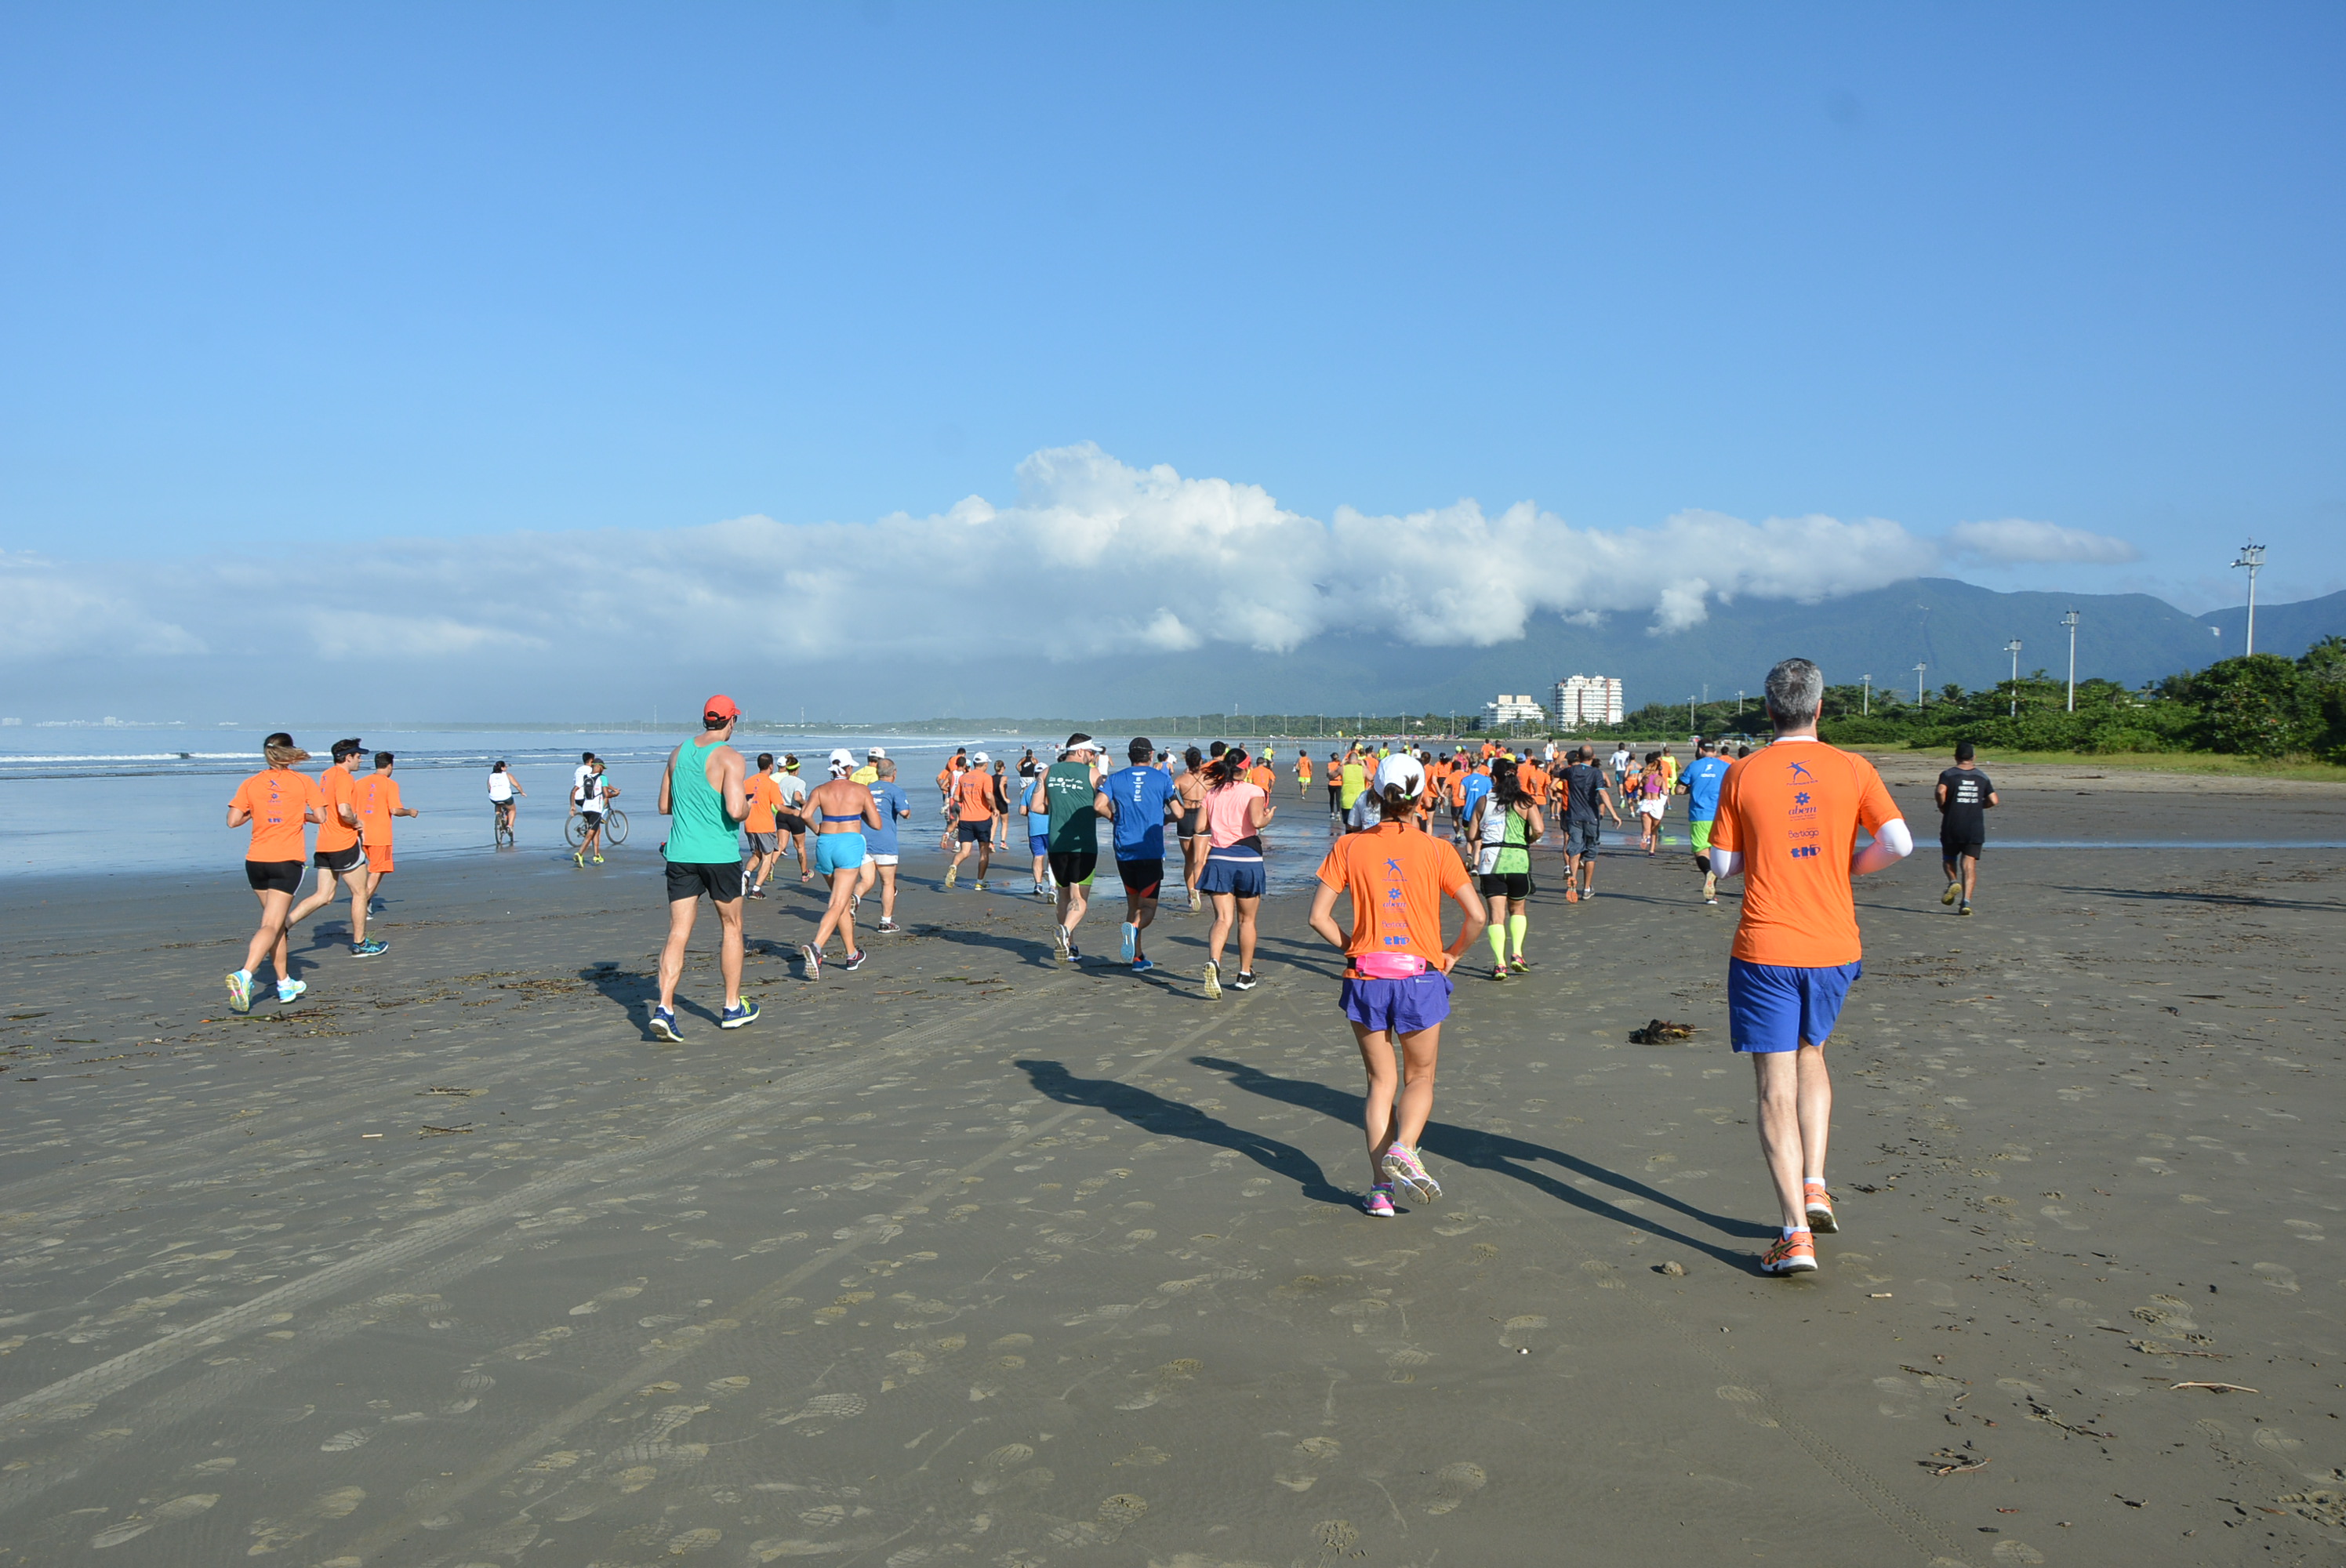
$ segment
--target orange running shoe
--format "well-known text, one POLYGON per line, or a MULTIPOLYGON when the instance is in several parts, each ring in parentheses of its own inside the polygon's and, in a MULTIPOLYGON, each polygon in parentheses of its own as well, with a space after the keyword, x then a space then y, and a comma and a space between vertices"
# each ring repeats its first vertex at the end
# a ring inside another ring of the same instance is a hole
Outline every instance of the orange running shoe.
POLYGON ((1569 904, 1578 902, 1578 893, 1574 886, 1568 884, 1565 896, 1566 901, 1569 904))
POLYGON ((1818 1270, 1818 1266, 1811 1232, 1800 1231, 1787 1237, 1780 1237, 1764 1254, 1760 1266, 1762 1272, 1780 1276, 1818 1270))
POLYGON ((1818 1234, 1833 1234, 1838 1232, 1838 1224, 1828 1190, 1822 1181, 1806 1181, 1804 1185, 1804 1208, 1811 1231, 1818 1234))

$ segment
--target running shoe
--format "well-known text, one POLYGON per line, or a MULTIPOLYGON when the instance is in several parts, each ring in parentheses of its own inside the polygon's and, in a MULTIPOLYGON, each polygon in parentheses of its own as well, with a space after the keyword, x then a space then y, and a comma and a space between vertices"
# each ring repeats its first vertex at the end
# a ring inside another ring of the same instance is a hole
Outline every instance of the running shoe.
POLYGON ((281 1003, 289 1003, 297 1000, 308 988, 306 983, 297 980, 280 981, 276 989, 278 1001, 281 1003))
POLYGON ((954 888, 957 881, 958 870, 957 865, 949 865, 942 885, 943 890, 949 891, 954 888))
POLYGON ((1527 973, 1530 967, 1527 962, 1520 954, 1510 961, 1510 968, 1513 972, 1519 974, 1527 973))
POLYGON ((1156 967, 1153 961, 1148 959, 1144 956, 1138 956, 1132 961, 1131 969, 1134 973, 1148 972, 1156 967))
POLYGON ((1575 888, 1568 886, 1565 894, 1565 900, 1569 904, 1577 902, 1579 896, 1577 891, 1575 888))
POLYGON ((1251 972, 1240 970, 1232 983, 1235 989, 1241 991, 1251 991, 1258 983, 1257 976, 1251 972))
POLYGON ((1959 881, 1951 880, 1943 892, 1940 901, 1943 906, 1953 905, 1961 895, 1961 884, 1959 881))
POLYGON ((1372 1187, 1362 1201, 1362 1207, 1368 1216, 1378 1217, 1394 1217, 1396 1213, 1392 1199, 1392 1188, 1384 1185, 1379 1185, 1372 1187))
POLYGON ((852 972, 861 967, 867 955, 864 952, 859 951, 847 955, 842 962, 842 967, 844 971, 852 972))
POLYGON ((1798 1231, 1788 1237, 1780 1237, 1764 1254, 1760 1265, 1761 1272, 1780 1276, 1816 1271, 1818 1268, 1812 1235, 1810 1231, 1798 1231))
POLYGON ((1218 1000, 1222 993, 1218 964, 1210 962, 1205 965, 1203 975, 1203 985, 1206 997, 1210 1000, 1218 1000))
POLYGON ((982 878, 973 881, 972 888, 974 891, 982 892, 987 891, 987 881, 982 878))
POLYGON ((1057 957, 1063 961, 1072 961, 1074 950, 1071 935, 1064 925, 1055 921, 1053 929, 1057 957))
POLYGON ((1120 923, 1119 930, 1120 961, 1129 963, 1135 959, 1137 949, 1137 927, 1129 921, 1120 923))
POLYGON ((1381 1173, 1405 1194, 1421 1202, 1432 1202, 1441 1196, 1440 1185, 1424 1167, 1414 1151, 1396 1142, 1387 1149, 1381 1161, 1381 1173))
POLYGON ((655 1039, 670 1042, 680 1042, 682 1038, 672 1008, 656 1007, 651 1013, 648 1025, 650 1033, 655 1039))
POLYGON ((767 896, 762 885, 750 889, 745 896, 753 900, 765 900, 767 896))
POLYGON ((243 972, 230 972, 224 978, 228 989, 231 1012, 240 1014, 249 1013, 250 1005, 250 975, 243 972))
POLYGON ((735 1005, 722 1010, 719 1022, 721 1029, 733 1029, 742 1027, 757 1019, 760 1012, 759 1003, 744 997, 735 1005))
POLYGON ((1508 976, 1508 972, 1505 964, 1494 964, 1490 978, 1494 982, 1504 982, 1508 976))
POLYGON ((1069 962, 1080 965, 1083 961, 1083 956, 1078 946, 1070 939, 1067 944, 1067 954, 1069 962))
POLYGON ((375 939, 352 943, 349 951, 352 956, 361 957, 377 956, 388 951, 389 942, 375 939))
POLYGON ((1806 1181, 1804 1185, 1804 1209, 1812 1233, 1824 1234, 1837 1233, 1839 1227, 1828 1190, 1822 1181, 1806 1181))
POLYGON ((586 862, 584 850, 574 851, 574 863, 582 869, 586 862))
POLYGON ((1971 917, 1974 911, 1967 900, 1957 907, 1956 913, 1962 917, 1971 917))
POLYGON ((1200 889, 1191 888, 1189 908, 1191 913, 1202 912, 1203 908, 1203 896, 1200 889))
POLYGON ((604 855, 597 853, 591 857, 592 862, 598 865, 604 863, 604 855))
POLYGON ((1706 906, 1717 907, 1719 901, 1715 894, 1705 896, 1703 901, 1706 906))
POLYGON ((901 932, 902 929, 892 919, 883 917, 878 924, 877 931, 882 933, 892 934, 901 932))
POLYGON ((801 949, 801 954, 805 966, 806 978, 810 980, 819 980, 821 972, 822 960, 820 951, 811 944, 803 944, 801 949))
POLYGON ((861 893, 852 893, 851 897, 849 909, 851 915, 860 910, 862 897, 861 893))

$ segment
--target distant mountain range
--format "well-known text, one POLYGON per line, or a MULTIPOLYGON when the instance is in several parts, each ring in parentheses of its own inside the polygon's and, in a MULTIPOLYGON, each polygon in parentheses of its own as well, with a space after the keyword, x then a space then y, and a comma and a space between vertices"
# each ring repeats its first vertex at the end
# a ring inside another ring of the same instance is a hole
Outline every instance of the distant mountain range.
MULTIPOLYGON (((1040 660, 980 661, 961 671, 904 672, 891 696, 934 691, 944 714, 1372 713, 1474 712, 1499 693, 1530 693, 1544 702, 1556 679, 1575 673, 1621 677, 1627 707, 1757 690, 1775 660, 1796 653, 1817 660, 1834 685, 1871 675, 1876 686, 1912 692, 1918 662, 1925 686, 1988 687, 2010 675, 2006 641, 2021 638, 2020 670, 2066 674, 2068 645, 2063 613, 2078 610, 2077 675, 2137 684, 2241 653, 2245 611, 2236 606, 2195 617, 2152 596, 2002 593, 1953 579, 1923 578, 1821 603, 1750 599, 1711 606, 1708 621, 1683 633, 1649 634, 1643 616, 1612 615, 1589 626, 1550 615, 1534 618, 1522 639, 1484 647, 1423 647, 1363 634, 1321 637, 1284 656, 1213 647, 1146 658, 1128 656, 1086 667, 1073 688, 1062 671, 1040 660)), ((2346 591, 2296 603, 2259 606, 2258 651, 2295 657, 2326 634, 2346 635, 2346 591)), ((912 718, 917 696, 889 717, 912 718)))

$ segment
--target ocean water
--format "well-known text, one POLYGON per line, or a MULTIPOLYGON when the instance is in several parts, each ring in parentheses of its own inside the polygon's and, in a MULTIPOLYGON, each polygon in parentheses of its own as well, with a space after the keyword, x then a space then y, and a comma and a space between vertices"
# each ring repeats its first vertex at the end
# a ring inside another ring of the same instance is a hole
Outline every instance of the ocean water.
MULTIPOLYGON (((0 879, 59 873, 140 874, 240 871, 250 830, 225 827, 228 802, 243 777, 260 769, 260 732, 94 725, 0 728, 0 879)), ((653 854, 666 833, 655 809, 660 771, 678 733, 362 729, 367 747, 394 752, 403 799, 423 815, 397 823, 397 857, 495 854, 486 783, 491 763, 503 759, 525 792, 518 813, 518 853, 562 853, 567 790, 582 750, 602 756, 631 824, 627 852, 653 854)), ((884 745, 899 767, 916 814, 903 825, 912 842, 923 837, 913 830, 938 824, 933 778, 958 745, 986 751, 1015 767, 1028 746, 1045 759, 1065 734, 898 737, 864 732, 853 736, 745 734, 735 744, 753 759, 760 751, 798 755, 811 786, 826 777, 825 759, 835 745, 861 756, 872 745, 884 745)), ((1319 834, 1281 823, 1274 845, 1297 833, 1294 848, 1324 841, 1325 811, 1295 813, 1291 779, 1279 802, 1319 834)), ((316 755, 302 769, 315 776, 339 733, 296 731, 296 740, 316 755)), ((1012 874, 1026 868, 1023 844, 1006 856, 1012 874)), ((1191 738, 1152 737, 1163 748, 1186 747, 1191 738)), ((1275 742, 1283 775, 1293 748, 1275 742)), ((1299 870, 1306 879, 1318 863, 1315 852, 1299 870)))

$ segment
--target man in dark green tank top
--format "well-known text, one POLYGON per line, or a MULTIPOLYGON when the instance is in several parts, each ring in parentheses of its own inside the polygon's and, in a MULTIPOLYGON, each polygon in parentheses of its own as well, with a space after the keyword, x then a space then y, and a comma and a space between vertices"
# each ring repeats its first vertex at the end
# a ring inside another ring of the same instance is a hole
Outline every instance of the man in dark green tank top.
POLYGON ((1080 963, 1081 955, 1073 940, 1074 931, 1087 911, 1088 886, 1096 868, 1096 831, 1099 819, 1095 803, 1102 774, 1097 763, 1103 750, 1093 738, 1080 732, 1070 737, 1059 760, 1048 769, 1042 782, 1047 809, 1049 864, 1059 887, 1055 938, 1060 958, 1080 963))
POLYGON ((721 926, 719 957, 726 997, 719 1026, 732 1030, 756 1019, 760 1007, 739 995, 744 943, 742 923, 743 879, 737 834, 748 812, 745 759, 729 744, 740 712, 730 697, 718 695, 704 703, 703 733, 672 751, 659 789, 658 810, 673 820, 664 850, 671 924, 659 962, 659 997, 650 1019, 650 1032, 658 1040, 680 1040, 673 1003, 701 894, 706 893, 719 912, 721 926))

